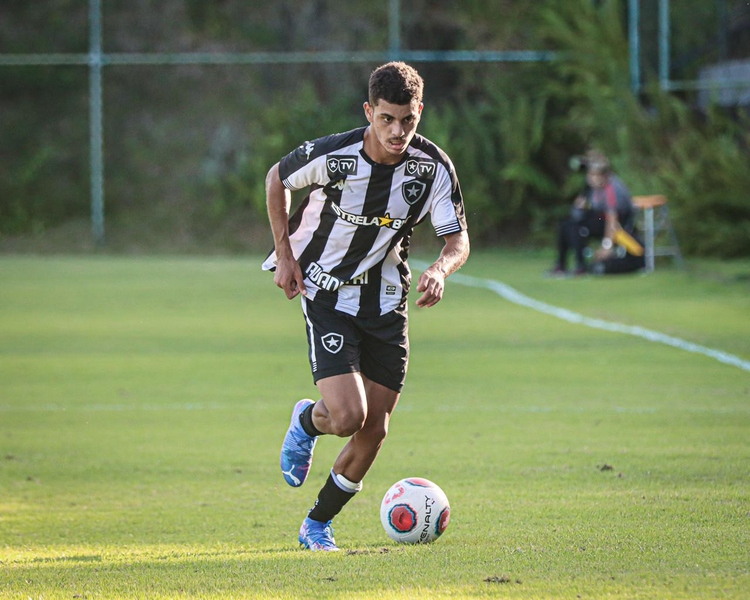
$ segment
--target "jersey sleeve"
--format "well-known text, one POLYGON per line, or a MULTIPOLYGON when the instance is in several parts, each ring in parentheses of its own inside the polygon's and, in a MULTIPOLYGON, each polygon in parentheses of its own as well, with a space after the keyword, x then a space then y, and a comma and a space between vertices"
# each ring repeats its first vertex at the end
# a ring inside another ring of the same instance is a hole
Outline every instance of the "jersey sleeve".
POLYGON ((321 154, 319 148, 323 147, 318 139, 314 141, 307 141, 281 159, 279 163, 279 175, 283 185, 288 189, 293 191, 302 189, 313 184, 325 185, 328 181, 327 171, 325 164, 325 154, 321 154))
POLYGON ((434 197, 430 211, 432 224, 438 237, 467 230, 467 226, 463 198, 459 182, 452 164, 449 162, 445 168, 440 170, 440 174, 435 182, 434 197))
POLYGON ((279 175, 284 186, 291 191, 298 190, 314 184, 325 186, 331 179, 327 164, 327 155, 332 152, 336 152, 348 147, 361 143, 363 139, 365 128, 361 127, 347 132, 322 137, 311 141, 307 141, 281 159, 279 163, 279 175))

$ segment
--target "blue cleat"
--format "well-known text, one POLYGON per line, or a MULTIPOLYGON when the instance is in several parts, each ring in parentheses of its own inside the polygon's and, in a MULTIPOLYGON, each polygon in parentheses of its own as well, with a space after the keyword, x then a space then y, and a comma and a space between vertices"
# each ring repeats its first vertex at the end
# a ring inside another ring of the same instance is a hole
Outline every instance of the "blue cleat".
POLYGON ((299 534, 299 542, 305 548, 314 551, 340 551, 337 546, 333 537, 334 530, 331 526, 331 521, 325 522, 321 522, 306 518, 303 522, 299 534))
POLYGON ((315 403, 309 399, 303 399, 296 403, 293 411, 290 425, 283 442, 280 457, 281 470, 285 480, 290 486, 297 487, 301 486, 307 478, 312 461, 313 451, 318 437, 309 436, 303 429, 300 422, 300 414, 310 405, 315 403))

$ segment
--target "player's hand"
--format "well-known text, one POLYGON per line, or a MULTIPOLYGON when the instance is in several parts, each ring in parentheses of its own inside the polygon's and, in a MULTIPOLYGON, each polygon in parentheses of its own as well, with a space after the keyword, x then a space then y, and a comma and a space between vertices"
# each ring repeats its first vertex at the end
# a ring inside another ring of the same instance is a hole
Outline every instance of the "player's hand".
POLYGON ((439 302, 443 296, 445 285, 445 274, 437 267, 433 265, 424 271, 419 278, 417 288, 417 292, 423 292, 423 294, 416 302, 417 306, 421 308, 425 308, 433 306, 439 302))
POLYGON ((274 283, 284 291, 288 299, 294 299, 298 294, 307 295, 302 273, 298 263, 293 257, 283 259, 278 257, 276 267, 274 274, 274 283))

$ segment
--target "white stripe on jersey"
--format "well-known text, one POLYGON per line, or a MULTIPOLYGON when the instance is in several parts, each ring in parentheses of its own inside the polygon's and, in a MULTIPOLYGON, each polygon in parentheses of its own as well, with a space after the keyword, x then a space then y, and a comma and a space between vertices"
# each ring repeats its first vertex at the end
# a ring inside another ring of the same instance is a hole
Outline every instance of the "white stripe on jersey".
MULTIPOLYGON (((401 251, 404 238, 408 238, 414 225, 429 215, 437 235, 443 236, 466 229, 461 193, 450 159, 436 146, 421 136, 415 136, 404 159, 398 165, 382 165, 372 162, 363 152, 365 127, 308 142, 281 159, 279 170, 284 186, 293 191, 311 187, 307 201, 290 220, 290 239, 294 253, 303 271, 309 299, 323 301, 345 313, 361 316, 384 314, 404 304, 408 290, 409 276, 401 251)), ((263 265, 265 269, 273 268, 276 256, 272 253, 263 265)))

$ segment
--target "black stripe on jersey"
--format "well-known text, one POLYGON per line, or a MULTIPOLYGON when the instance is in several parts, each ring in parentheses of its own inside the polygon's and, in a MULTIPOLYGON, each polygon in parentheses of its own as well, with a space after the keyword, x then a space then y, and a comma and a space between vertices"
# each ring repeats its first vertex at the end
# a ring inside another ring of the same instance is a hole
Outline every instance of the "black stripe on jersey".
MULTIPOLYGON (((305 209, 309 203, 310 198, 309 193, 300 204, 294 213, 290 217, 288 221, 289 225, 289 235, 293 234, 299 227, 305 209)), ((272 254, 275 250, 275 245, 268 254, 266 258, 272 254)), ((274 266, 269 269, 274 272, 277 267, 274 266)), ((315 188, 311 188, 311 190, 315 188)))
POLYGON ((368 276, 368 285, 362 286, 360 296, 359 315, 364 316, 380 313, 380 304, 382 289, 382 275, 383 261, 381 261, 369 269, 368 276))
POLYGON ((399 236, 393 240, 389 248, 388 255, 399 242, 401 245, 399 253, 401 261, 397 266, 397 268, 402 289, 402 293, 398 309, 402 309, 405 306, 410 288, 411 278, 411 274, 407 263, 412 234, 415 226, 413 224, 407 227, 404 227, 399 236))
POLYGON ((414 136, 410 145, 420 150, 435 160, 441 163, 449 172, 452 185, 451 199, 456 213, 457 222, 456 227, 440 235, 466 230, 467 226, 460 185, 451 161, 447 155, 437 146, 418 134, 414 136))
MULTIPOLYGON (((304 199, 296 210, 293 214, 289 219, 289 234, 292 234, 298 229, 301 222, 303 213, 308 205, 310 200, 310 194, 308 194, 304 199)), ((317 186, 311 186, 310 192, 311 193, 315 190, 317 186)))
MULTIPOLYGON (((391 165, 385 166, 371 162, 372 168, 364 203, 362 210, 362 215, 384 215, 387 211, 395 168, 391 165)), ((335 275, 344 281, 349 280, 357 267, 370 251, 380 231, 380 227, 360 227, 354 234, 349 249, 340 266, 336 270, 335 275)), ((370 269, 369 284, 361 287, 359 314, 378 314, 380 309, 381 277, 381 264, 370 269)))
POLYGON ((338 217, 331 208, 332 203, 340 204, 342 192, 336 188, 326 186, 327 196, 321 211, 320 222, 309 243, 298 258, 298 262, 303 273, 304 274, 311 263, 316 262, 320 259, 326 246, 327 241, 330 236, 338 217))
POLYGON ((439 147, 422 136, 416 133, 415 135, 410 143, 410 147, 413 147, 423 152, 433 159, 442 164, 449 172, 453 173, 452 163, 448 157, 439 147))
POLYGON ((405 240, 406 248, 402 254, 403 260, 397 267, 400 275, 400 279, 402 287, 402 296, 399 308, 401 308, 406 304, 411 282, 411 273, 407 263, 408 247, 411 235, 411 231, 405 240))

